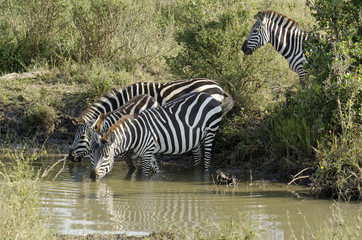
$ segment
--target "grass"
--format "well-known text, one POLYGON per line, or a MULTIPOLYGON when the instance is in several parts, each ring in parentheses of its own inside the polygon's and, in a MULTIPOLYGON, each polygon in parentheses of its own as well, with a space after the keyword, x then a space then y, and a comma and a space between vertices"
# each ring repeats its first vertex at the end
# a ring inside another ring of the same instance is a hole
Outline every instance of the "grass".
POLYGON ((288 223, 292 233, 292 240, 304 239, 333 240, 355 240, 360 239, 362 234, 361 229, 361 223, 362 219, 359 212, 354 216, 347 216, 343 215, 343 207, 339 205, 341 204, 336 202, 331 207, 331 215, 323 222, 316 228, 311 226, 308 222, 308 219, 304 216, 302 212, 298 213, 303 216, 305 223, 304 229, 307 229, 299 236, 294 235, 294 228, 290 222, 288 223))
POLYGON ((0 171, 1 180, 0 191, 0 209, 1 213, 0 220, 0 234, 2 239, 55 239, 52 232, 47 223, 49 218, 39 214, 41 204, 40 203, 39 185, 40 177, 40 172, 34 170, 32 166, 31 162, 37 159, 37 155, 33 155, 27 156, 24 151, 20 150, 7 155, 11 163, 0 161, 1 168, 0 171))

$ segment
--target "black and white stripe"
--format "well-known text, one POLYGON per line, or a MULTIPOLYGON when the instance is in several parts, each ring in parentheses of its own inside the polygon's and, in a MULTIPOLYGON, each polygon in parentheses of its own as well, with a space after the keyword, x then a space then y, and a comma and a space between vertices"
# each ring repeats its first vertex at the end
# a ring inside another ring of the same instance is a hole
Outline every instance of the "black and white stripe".
POLYGON ((92 121, 90 120, 95 119, 102 113, 106 113, 115 110, 137 95, 147 94, 155 98, 157 102, 162 105, 170 101, 178 98, 188 93, 195 92, 204 92, 214 97, 218 102, 222 102, 225 97, 229 97, 229 94, 224 91, 216 82, 208 79, 200 78, 190 79, 162 83, 148 82, 142 82, 131 85, 125 89, 115 89, 111 91, 91 105, 80 115, 79 120, 83 122, 92 121))
MULTIPOLYGON (((202 78, 198 78, 194 79, 182 80, 163 83, 152 83, 142 82, 133 84, 122 91, 122 89, 115 89, 103 96, 99 98, 96 102, 92 104, 80 115, 79 119, 82 124, 77 130, 72 146, 69 153, 69 159, 72 161, 79 161, 87 154, 89 147, 88 140, 84 131, 91 125, 89 122, 99 117, 99 115, 114 111, 126 103, 134 97, 143 94, 147 94, 155 98, 160 105, 178 98, 188 93, 195 92, 204 92, 209 94, 219 102, 222 102, 225 97, 230 99, 230 96, 214 81, 202 78)), ((233 103, 231 100, 228 106, 224 106, 223 113, 224 115, 233 107, 233 103)))
POLYGON ((233 100, 229 98, 224 99, 221 105, 212 97, 208 94, 204 93, 191 93, 156 108, 145 110, 136 117, 125 116, 109 129, 103 137, 99 135, 94 131, 88 131, 89 138, 93 138, 97 141, 99 146, 90 152, 95 164, 90 178, 99 180, 109 172, 113 167, 115 151, 123 152, 131 150, 138 156, 142 157, 142 175, 148 175, 150 169, 157 173, 159 169, 153 154, 159 153, 166 154, 179 154, 192 151, 194 157, 195 165, 199 165, 203 154, 205 170, 208 170, 211 158, 211 150, 214 138, 220 122, 222 118, 223 110, 222 106, 233 100))
POLYGON ((247 55, 251 55, 254 51, 267 43, 271 43, 276 50, 288 61, 290 69, 297 73, 298 73, 302 86, 304 86, 304 81, 308 74, 303 65, 307 62, 303 48, 303 43, 307 38, 307 33, 301 29, 297 22, 288 18, 282 14, 271 10, 258 12, 254 17, 257 21, 253 26, 242 47, 243 52, 247 55))
MULTIPOLYGON (((69 159, 73 161, 78 161, 88 153, 92 147, 93 142, 88 137, 86 133, 87 129, 95 129, 98 133, 102 135, 115 123, 123 116, 129 114, 137 114, 147 109, 157 107, 160 105, 153 97, 145 94, 137 96, 133 98, 125 104, 116 110, 108 113, 99 115, 97 119, 93 119, 82 124, 78 128, 76 132, 74 141, 71 148, 69 155, 69 159)), ((133 164, 130 159, 129 155, 123 155, 126 159, 127 164, 130 169, 134 168, 133 164)))

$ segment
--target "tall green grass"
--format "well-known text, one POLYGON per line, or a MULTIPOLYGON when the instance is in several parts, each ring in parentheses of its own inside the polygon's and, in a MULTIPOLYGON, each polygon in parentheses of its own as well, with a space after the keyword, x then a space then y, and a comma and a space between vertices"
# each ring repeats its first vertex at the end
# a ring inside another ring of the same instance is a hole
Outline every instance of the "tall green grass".
POLYGON ((40 196, 39 192, 40 172, 35 170, 32 165, 32 162, 37 158, 37 154, 27 156, 23 149, 6 155, 9 161, 0 161, 0 176, 1 180, 0 189, 0 209, 1 213, 0 218, 0 231, 1 239, 55 239, 52 231, 48 223, 49 218, 44 214, 40 214, 41 209, 40 196))

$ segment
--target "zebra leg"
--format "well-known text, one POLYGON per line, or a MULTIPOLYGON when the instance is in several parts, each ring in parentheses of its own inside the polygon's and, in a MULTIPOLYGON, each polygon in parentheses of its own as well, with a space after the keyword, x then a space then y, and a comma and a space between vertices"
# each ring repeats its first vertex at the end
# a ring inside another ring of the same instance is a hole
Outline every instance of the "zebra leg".
POLYGON ((203 142, 204 152, 204 163, 205 171, 209 172, 209 168, 211 161, 211 155, 213 142, 215 135, 215 133, 213 132, 208 132, 203 142))
POLYGON ((155 173, 157 173, 159 172, 159 168, 157 162, 157 161, 153 155, 154 154, 148 154, 142 157, 142 175, 144 176, 148 176, 150 171, 150 170, 155 173))
POLYGON ((202 153, 201 142, 198 146, 193 149, 192 150, 193 158, 194 162, 194 166, 197 167, 200 165, 201 160, 202 156, 202 153))
POLYGON ((148 176, 149 170, 150 168, 151 156, 146 156, 142 157, 142 175, 144 176, 148 176))
POLYGON ((136 168, 133 161, 131 157, 131 155, 129 151, 125 152, 120 154, 121 157, 123 157, 121 158, 125 160, 127 165, 129 169, 129 171, 133 171, 137 169, 136 168))
POLYGON ((151 163, 151 172, 157 174, 159 172, 158 159, 159 158, 157 158, 153 155, 152 154, 151 163))
POLYGON ((161 158, 161 154, 154 154, 154 158, 156 159, 158 165, 160 165, 161 158))

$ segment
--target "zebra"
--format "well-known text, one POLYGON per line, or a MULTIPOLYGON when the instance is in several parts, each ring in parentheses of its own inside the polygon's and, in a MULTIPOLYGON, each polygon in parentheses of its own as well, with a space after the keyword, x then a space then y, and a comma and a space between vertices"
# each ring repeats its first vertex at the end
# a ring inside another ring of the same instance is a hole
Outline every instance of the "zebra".
MULTIPOLYGON (((100 114, 113 111, 120 107, 132 98, 141 94, 147 94, 155 98, 157 102, 161 105, 178 98, 190 92, 205 92, 209 94, 221 103, 225 97, 230 97, 230 95, 226 92, 214 81, 202 78, 191 79, 181 80, 163 83, 142 82, 133 84, 123 90, 121 88, 112 90, 100 98, 83 111, 77 120, 83 124, 78 127, 72 146, 69 153, 69 159, 72 161, 81 161, 81 158, 85 156, 84 150, 84 146, 89 144, 85 141, 89 140, 85 136, 85 129, 91 124, 87 123, 94 119, 97 119, 100 114)), ((231 100, 223 113, 224 115, 232 109, 233 103, 231 100)))
POLYGON ((267 43, 271 43, 274 48, 288 61, 290 69, 298 74, 302 87, 304 87, 304 81, 308 76, 308 72, 304 69, 304 65, 307 61, 307 60, 303 51, 303 42, 307 40, 308 36, 306 32, 301 28, 297 22, 287 17, 282 14, 272 10, 259 11, 254 17, 257 20, 253 26, 242 47, 242 51, 247 55, 251 55, 254 51, 267 43))
POLYGON ((102 136, 92 130, 87 131, 88 136, 96 141, 98 146, 92 150, 90 154, 95 163, 90 176, 93 180, 99 180, 107 174, 113 168, 115 151, 116 149, 120 152, 131 150, 138 156, 142 157, 142 175, 147 176, 150 170, 156 174, 159 170, 154 154, 158 153, 167 154, 180 154, 192 151, 195 166, 199 166, 204 153, 204 165, 205 171, 208 171, 211 159, 211 151, 214 138, 225 110, 224 105, 228 105, 232 99, 231 97, 226 98, 220 103, 207 93, 199 92, 197 93, 190 93, 159 107, 145 110, 136 117, 129 115, 123 117, 115 124, 102 136))
MULTIPOLYGON (((92 142, 85 133, 87 129, 92 129, 96 130, 99 134, 103 134, 115 123, 119 120, 122 116, 130 114, 137 114, 148 108, 152 108, 160 106, 158 102, 154 98, 146 94, 142 94, 135 97, 130 100, 125 104, 116 110, 105 114, 101 113, 98 118, 90 121, 85 122, 79 126, 76 132, 75 137, 71 150, 69 154, 69 158, 74 161, 85 156, 89 152, 92 147, 92 142)), ((130 169, 134 169, 134 166, 127 154, 124 154, 127 164, 130 169)))

